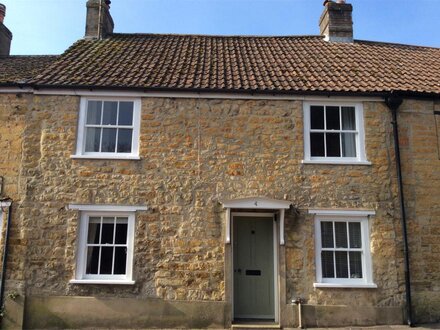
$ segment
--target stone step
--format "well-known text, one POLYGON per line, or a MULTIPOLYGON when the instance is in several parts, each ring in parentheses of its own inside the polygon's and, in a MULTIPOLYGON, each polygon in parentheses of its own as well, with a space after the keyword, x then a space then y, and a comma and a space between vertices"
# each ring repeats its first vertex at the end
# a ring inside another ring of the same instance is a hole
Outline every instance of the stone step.
POLYGON ((231 327, 231 329, 238 329, 242 330, 247 329, 256 329, 273 330, 277 330, 281 329, 281 326, 279 324, 275 324, 269 323, 271 324, 261 323, 262 324, 256 323, 248 324, 242 323, 244 324, 239 323, 241 324, 233 324, 231 327))

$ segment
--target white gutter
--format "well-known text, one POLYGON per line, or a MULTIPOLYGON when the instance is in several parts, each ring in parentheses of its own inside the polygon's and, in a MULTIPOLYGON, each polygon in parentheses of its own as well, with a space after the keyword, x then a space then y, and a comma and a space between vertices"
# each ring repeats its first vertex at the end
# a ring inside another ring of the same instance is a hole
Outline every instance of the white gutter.
POLYGON ((40 89, 32 91, 36 95, 58 95, 81 96, 123 97, 138 97, 175 98, 208 99, 246 99, 269 100, 295 100, 302 101, 311 100, 316 101, 320 100, 325 101, 329 100, 351 102, 361 101, 382 102, 384 98, 376 97, 372 97, 352 96, 348 97, 340 96, 326 96, 284 95, 280 94, 276 95, 276 91, 272 94, 233 93, 218 93, 208 92, 204 93, 192 92, 161 92, 163 91, 156 92, 144 91, 146 92, 119 90, 94 90, 72 89, 40 89))

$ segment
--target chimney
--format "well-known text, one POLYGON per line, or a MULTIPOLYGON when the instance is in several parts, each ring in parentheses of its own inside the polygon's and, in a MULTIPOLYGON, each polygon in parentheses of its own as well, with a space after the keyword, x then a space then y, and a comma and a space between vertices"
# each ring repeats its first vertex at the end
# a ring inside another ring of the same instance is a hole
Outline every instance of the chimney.
POLYGON ((110 13, 110 0, 87 0, 87 11, 86 24, 85 39, 101 39, 113 33, 114 23, 110 13))
POLYGON ((0 56, 9 56, 10 54, 10 47, 12 38, 12 34, 10 30, 3 24, 6 12, 6 6, 2 4, 0 4, 0 56))
POLYGON ((344 42, 349 43, 353 42, 352 5, 345 2, 345 0, 338 0, 335 2, 331 0, 327 0, 323 3, 325 8, 320 18, 320 23, 319 21, 321 35, 325 36, 325 40, 332 42, 344 42))

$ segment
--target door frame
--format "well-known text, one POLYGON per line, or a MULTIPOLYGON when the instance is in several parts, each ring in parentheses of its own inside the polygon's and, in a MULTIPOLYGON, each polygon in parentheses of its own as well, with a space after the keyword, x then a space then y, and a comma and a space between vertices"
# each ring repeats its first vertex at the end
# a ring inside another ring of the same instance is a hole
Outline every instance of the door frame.
POLYGON ((278 222, 276 216, 278 212, 267 212, 263 213, 255 212, 231 212, 231 265, 230 269, 231 279, 232 302, 231 315, 231 319, 233 322, 235 318, 234 307, 234 248, 235 234, 233 229, 234 227, 234 218, 237 217, 271 217, 273 226, 273 250, 274 256, 273 255, 274 288, 274 322, 278 324, 280 321, 280 304, 279 297, 280 299, 279 272, 279 253, 278 222))

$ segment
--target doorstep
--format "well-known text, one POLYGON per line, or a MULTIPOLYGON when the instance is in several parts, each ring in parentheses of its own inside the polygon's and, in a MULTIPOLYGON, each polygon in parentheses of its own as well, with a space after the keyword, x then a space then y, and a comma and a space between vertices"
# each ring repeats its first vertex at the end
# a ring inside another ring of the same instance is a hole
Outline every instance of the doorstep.
POLYGON ((233 324, 231 325, 231 329, 267 329, 265 330, 272 329, 281 329, 281 327, 280 325, 275 323, 259 322, 251 322, 249 323, 239 323, 233 324))

